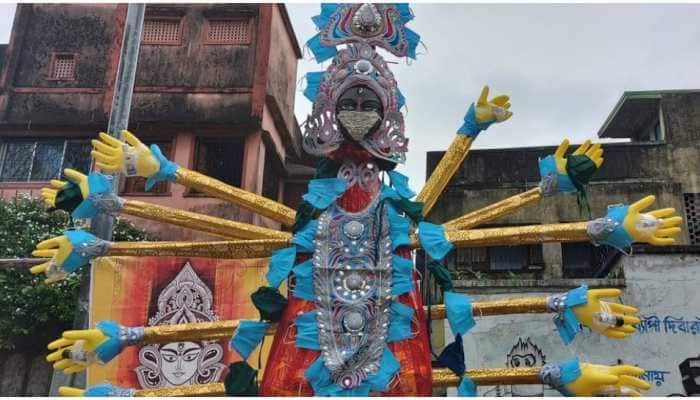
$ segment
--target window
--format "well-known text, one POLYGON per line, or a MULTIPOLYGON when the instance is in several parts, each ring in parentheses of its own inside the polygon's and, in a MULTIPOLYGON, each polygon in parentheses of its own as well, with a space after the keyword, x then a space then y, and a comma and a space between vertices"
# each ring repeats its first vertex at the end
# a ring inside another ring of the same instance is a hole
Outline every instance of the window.
POLYGON ((693 245, 700 245, 700 193, 686 193, 684 196, 684 201, 687 225, 689 234, 690 244, 693 245))
POLYGON ((275 152, 270 150, 269 146, 265 146, 265 163, 263 173, 263 184, 262 195, 270 199, 277 200, 279 196, 279 182, 280 184, 279 174, 275 170, 273 157, 275 152))
MULTIPOLYGON (((222 181, 233 186, 240 187, 242 176, 244 143, 240 138, 198 138, 195 150, 194 169, 199 172, 222 181)), ((194 194, 199 193, 191 189, 190 193, 194 194)))
POLYGON ((71 168, 83 172, 89 172, 91 160, 90 158, 91 146, 88 140, 74 140, 48 139, 46 140, 14 140, 1 143, 0 176, 0 182, 21 182, 44 181, 60 178, 64 168, 71 168))
POLYGON ((463 248, 455 250, 455 269, 466 269, 483 272, 491 271, 496 272, 515 271, 525 272, 535 266, 537 270, 544 266, 542 247, 541 245, 524 245, 520 246, 502 246, 463 248))
POLYGON ((144 21, 143 34, 143 38, 142 43, 147 44, 178 45, 181 43, 181 18, 151 18, 144 21))
POLYGON ((250 19, 209 19, 207 23, 205 44, 250 44, 250 19))
POLYGON ((620 254, 618 250, 610 246, 595 246, 589 243, 562 243, 562 254, 563 272, 564 278, 602 278, 606 276, 614 265, 620 254))
POLYGON ((49 76, 49 80, 75 80, 76 63, 75 54, 67 53, 54 53, 52 57, 49 76))
MULTIPOLYGON (((120 191, 120 194, 125 195, 153 195, 164 194, 168 192, 168 182, 158 182, 147 192, 145 188, 146 178, 134 176, 136 177, 129 177, 123 180, 123 184, 120 191)), ((144 144, 150 147, 151 144, 155 144, 159 146, 163 154, 166 158, 170 159, 171 155, 172 143, 169 141, 156 141, 142 140, 144 144)))

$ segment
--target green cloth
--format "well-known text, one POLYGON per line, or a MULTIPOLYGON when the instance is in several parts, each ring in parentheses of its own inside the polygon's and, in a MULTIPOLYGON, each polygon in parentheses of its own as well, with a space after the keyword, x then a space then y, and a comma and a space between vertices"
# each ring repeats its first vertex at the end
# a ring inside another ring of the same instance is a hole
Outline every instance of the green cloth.
POLYGON ((66 211, 70 213, 77 208, 79 204, 83 201, 82 194, 79 185, 69 181, 65 186, 60 189, 58 189, 55 202, 55 209, 58 209, 66 211))
POLYGON ((453 291, 453 285, 450 272, 442 263, 432 260, 430 260, 427 267, 443 291, 453 291))
POLYGON ((589 183, 591 179, 597 170, 595 163, 586 155, 572 155, 567 158, 566 170, 574 186, 578 189, 577 198, 577 202, 580 214, 585 211, 589 219, 591 216, 591 212, 585 189, 585 185, 589 183))
POLYGON ((295 217, 295 221, 292 227, 292 231, 296 232, 303 228, 307 225, 309 221, 315 218, 318 210, 309 203, 305 201, 302 201, 297 210, 295 217))
POLYGON ((288 302, 286 298, 280 294, 278 290, 270 287, 262 286, 256 292, 251 295, 252 301, 259 312, 263 320, 274 322, 278 322, 281 318, 282 314, 287 306, 288 302))
POLYGON ((423 203, 419 202, 415 202, 407 199, 401 199, 400 201, 392 200, 389 201, 397 208, 404 212, 414 223, 418 223, 423 221, 424 219, 422 212, 423 210, 423 203))
POLYGON ((228 373, 224 380, 224 383, 227 396, 257 396, 258 390, 256 379, 257 377, 257 371, 255 370, 244 361, 241 361, 230 364, 228 373))

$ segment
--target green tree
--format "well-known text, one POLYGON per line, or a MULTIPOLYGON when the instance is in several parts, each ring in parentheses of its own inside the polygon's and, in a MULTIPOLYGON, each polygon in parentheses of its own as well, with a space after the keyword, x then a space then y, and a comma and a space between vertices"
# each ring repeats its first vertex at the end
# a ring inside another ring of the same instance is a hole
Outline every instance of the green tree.
MULTIPOLYGON (((7 350, 27 348, 44 348, 47 343, 58 337, 63 330, 70 329, 73 321, 78 298, 79 288, 87 276, 82 270, 59 282, 49 285, 45 284, 43 275, 31 275, 27 269, 19 268, 0 269, 0 316, 0 350, 7 350)), ((31 257, 31 253, 37 243, 43 240, 60 235, 66 228, 87 228, 72 220, 67 212, 60 211, 48 213, 40 200, 21 195, 11 200, 0 199, 0 258, 6 259, 31 257)), ((145 232, 135 227, 125 220, 117 218, 115 223, 114 240, 121 241, 137 241, 150 239, 145 232)))

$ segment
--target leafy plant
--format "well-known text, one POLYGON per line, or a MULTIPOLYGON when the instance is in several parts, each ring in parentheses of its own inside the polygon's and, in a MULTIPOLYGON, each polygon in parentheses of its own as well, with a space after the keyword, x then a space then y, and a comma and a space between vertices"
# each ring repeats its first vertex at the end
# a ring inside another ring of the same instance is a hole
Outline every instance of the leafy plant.
MULTIPOLYGON (((71 275, 62 281, 49 285, 43 283, 44 275, 33 275, 25 268, 1 268, 0 273, 0 332, 0 350, 11 350, 17 348, 43 349, 47 343, 57 337, 62 331, 70 328, 74 319, 80 288, 87 275, 81 271, 71 275)), ((0 199, 0 259, 28 258, 38 242, 59 235, 68 228, 88 228, 84 225, 76 224, 67 213, 60 211, 48 213, 40 200, 21 195, 10 200, 0 199)), ((115 222, 114 241, 137 241, 150 239, 143 231, 135 227, 125 220, 117 218, 115 222)))

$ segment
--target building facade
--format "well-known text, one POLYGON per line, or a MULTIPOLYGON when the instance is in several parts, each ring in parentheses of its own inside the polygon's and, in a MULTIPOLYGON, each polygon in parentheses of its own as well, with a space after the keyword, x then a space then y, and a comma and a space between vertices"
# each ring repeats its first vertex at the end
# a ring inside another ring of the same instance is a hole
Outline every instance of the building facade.
MULTIPOLYGON (((598 133, 599 138, 627 138, 627 143, 604 143, 605 162, 587 188, 593 218, 605 215, 607 205, 633 202, 649 194, 657 196, 656 207, 674 207, 685 220, 676 246, 661 248, 635 246, 631 258, 609 247, 574 243, 458 249, 446 261, 454 277, 456 290, 469 293, 475 301, 497 298, 546 295, 566 291, 585 283, 590 287, 614 287, 626 289, 621 301, 639 306, 642 319, 638 333, 626 341, 613 341, 587 331, 571 345, 576 351, 562 344, 549 315, 481 318, 465 340, 468 367, 517 367, 564 361, 576 353, 585 355, 590 362, 636 364, 648 370, 646 377, 652 384, 651 395, 692 395, 700 392, 700 298, 696 289, 700 283, 700 91, 625 92, 598 133)), ((443 222, 532 188, 539 183, 537 160, 554 152, 556 146, 504 149, 472 150, 431 214, 431 219, 443 222)), ((557 195, 491 223, 489 227, 582 221, 590 218, 579 210, 575 196, 557 195)), ((480 393, 487 395, 537 395, 548 392, 544 388, 522 387, 480 387, 480 393)), ((429 152, 427 158, 428 174, 435 168, 443 152, 429 152)), ((452 341, 447 326, 445 342, 452 341)))
MULTIPOLYGON (((131 130, 147 144, 156 143, 170 159, 183 166, 217 178, 225 182, 279 201, 284 201, 286 179, 294 180, 291 164, 301 158, 300 132, 293 112, 297 63, 301 53, 284 4, 154 4, 147 5, 129 126, 131 130)), ((127 4, 20 4, 17 9, 10 41, 0 57, 0 193, 4 198, 23 193, 35 194, 66 167, 88 172, 91 164, 89 139, 107 127, 113 95, 127 4)), ((122 196, 212 215, 274 227, 275 223, 226 203, 174 184, 161 183, 149 192, 145 192, 143 178, 122 179, 119 190, 122 196)), ((191 231, 133 219, 161 239, 189 239, 206 237, 191 231)))

